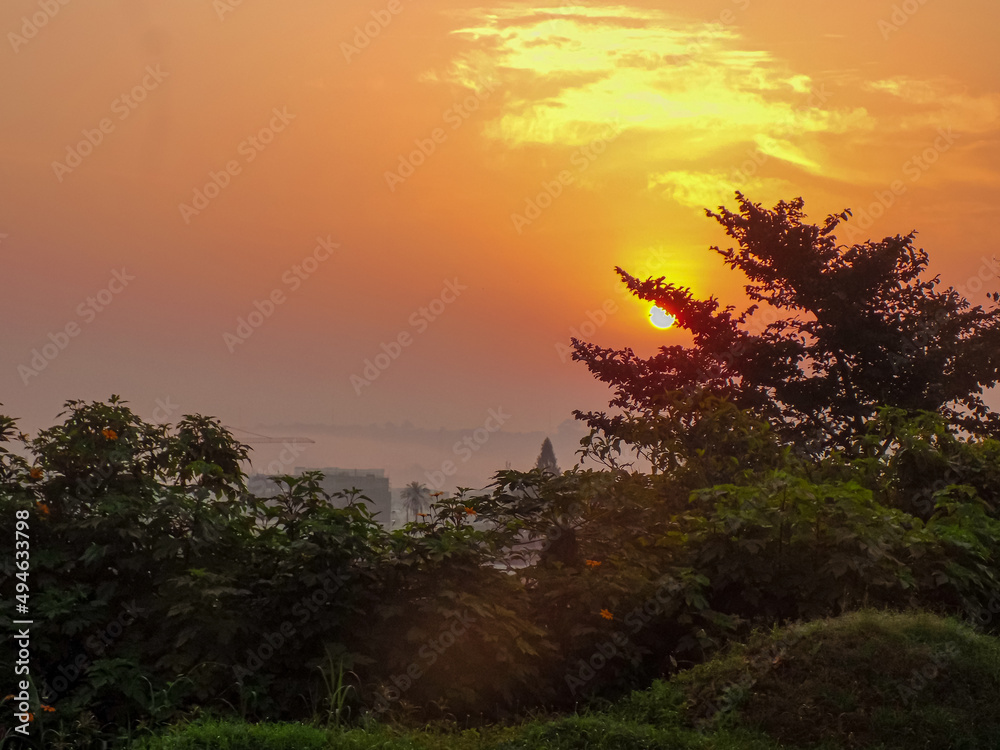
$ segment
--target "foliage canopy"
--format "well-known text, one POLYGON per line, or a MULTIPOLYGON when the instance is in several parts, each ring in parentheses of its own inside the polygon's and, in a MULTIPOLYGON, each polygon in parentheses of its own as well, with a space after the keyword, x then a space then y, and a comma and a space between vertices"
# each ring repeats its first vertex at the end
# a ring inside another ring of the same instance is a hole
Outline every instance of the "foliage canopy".
MULTIPOLYGON (((850 217, 849 210, 829 216, 821 226, 804 222, 803 200, 782 201, 769 211, 738 193, 739 211, 707 211, 737 244, 737 248, 714 248, 726 265, 747 275, 746 294, 753 304, 737 316, 734 306, 722 307, 717 298, 696 299, 689 289, 658 279, 638 280, 619 267, 615 268, 633 294, 675 314, 678 326, 691 332, 694 344, 663 347, 654 357, 640 358, 630 349, 618 351, 574 339, 574 359, 583 361, 595 376, 615 388, 614 406, 637 413, 654 413, 668 407, 669 393, 704 389, 765 420, 800 449, 817 456, 835 447, 853 449, 867 422, 884 406, 898 407, 911 416, 923 410, 942 414, 948 423, 976 434, 1000 435, 1000 415, 991 412, 981 397, 984 390, 1000 381, 1000 293, 989 294, 989 306, 973 305, 953 288, 941 289, 939 277, 927 278, 928 253, 914 246, 915 232, 849 246, 837 244, 836 228, 850 217), (769 311, 775 318, 755 331, 759 315, 769 311)), ((585 414, 592 427, 614 427, 602 414, 585 414)))

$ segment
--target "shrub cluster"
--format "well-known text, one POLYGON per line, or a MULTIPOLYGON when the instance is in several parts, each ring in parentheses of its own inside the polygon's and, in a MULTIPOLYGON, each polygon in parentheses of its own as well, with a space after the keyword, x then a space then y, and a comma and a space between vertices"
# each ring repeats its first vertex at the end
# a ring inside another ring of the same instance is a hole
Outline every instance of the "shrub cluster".
MULTIPOLYGON (((666 417, 645 417, 626 424, 630 444, 669 447, 671 439, 698 441, 683 460, 652 475, 615 465, 605 470, 498 472, 490 492, 438 501, 428 518, 391 532, 381 527, 357 494, 326 495, 317 474, 276 477, 281 493, 265 500, 247 492, 240 464, 247 451, 213 419, 189 415, 173 428, 146 424, 115 396, 106 403, 68 402, 64 422, 28 440, 6 416, 0 426, 0 533, 13 539, 15 512, 30 514, 33 710, 51 748, 69 736, 76 747, 126 728, 130 733, 201 714, 256 720, 312 720, 331 725, 368 717, 503 718, 540 706, 564 707, 619 694, 699 662, 753 627, 838 614, 864 606, 917 607, 965 616, 992 630, 1000 592, 996 563, 1000 529, 996 508, 1000 449, 995 441, 958 438, 930 416, 907 420, 889 409, 870 424, 864 448, 805 463, 754 420, 721 400, 677 401, 698 418, 681 434, 666 417)), ((610 456, 619 447, 591 436, 583 450, 610 456)), ((3 599, 0 626, 16 619, 11 598, 3 599)), ((12 652, 0 653, 0 669, 12 674, 12 652)), ((9 556, 2 564, 9 583, 17 573, 9 556)))

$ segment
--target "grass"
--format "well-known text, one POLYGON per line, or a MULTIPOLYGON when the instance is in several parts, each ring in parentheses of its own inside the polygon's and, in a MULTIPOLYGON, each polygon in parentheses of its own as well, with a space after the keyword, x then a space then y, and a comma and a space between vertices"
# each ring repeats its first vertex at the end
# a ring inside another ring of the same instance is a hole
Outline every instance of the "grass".
POLYGON ((253 725, 204 721, 175 729, 170 733, 135 745, 136 750, 434 750, 660 750, 775 750, 779 748, 899 750, 996 750, 1000 745, 1000 640, 978 634, 956 622, 923 613, 897 614, 868 611, 754 635, 747 644, 736 644, 716 659, 632 694, 606 710, 477 730, 409 729, 373 723, 363 728, 325 730, 301 725, 253 725))
POLYGON ((599 715, 565 717, 549 723, 532 722, 519 727, 461 731, 409 730, 377 725, 368 729, 325 730, 297 725, 253 725, 210 722, 191 724, 174 734, 137 744, 136 750, 334 750, 615 750, 646 748, 654 750, 777 750, 778 746, 763 736, 752 732, 724 730, 708 734, 678 726, 661 727, 599 715))

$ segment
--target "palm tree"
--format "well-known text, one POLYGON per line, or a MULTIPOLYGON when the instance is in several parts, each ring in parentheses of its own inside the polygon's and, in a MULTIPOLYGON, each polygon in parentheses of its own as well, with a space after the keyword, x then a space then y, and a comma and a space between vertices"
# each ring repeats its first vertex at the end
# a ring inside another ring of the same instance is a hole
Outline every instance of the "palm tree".
POLYGON ((413 481, 402 490, 401 496, 408 521, 411 515, 415 518, 422 512, 427 505, 427 500, 429 493, 427 486, 419 482, 413 481))

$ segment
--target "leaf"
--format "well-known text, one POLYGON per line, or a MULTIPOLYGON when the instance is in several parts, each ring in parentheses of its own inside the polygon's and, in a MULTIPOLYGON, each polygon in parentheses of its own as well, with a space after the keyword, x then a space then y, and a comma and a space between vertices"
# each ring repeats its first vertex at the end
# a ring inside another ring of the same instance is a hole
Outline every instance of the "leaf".
POLYGON ((91 563, 102 559, 106 556, 109 546, 97 544, 96 542, 91 542, 80 559, 85 563, 91 563))
POLYGON ((519 637, 515 639, 515 643, 521 651, 522 653, 526 653, 533 656, 538 656, 537 651, 526 641, 522 638, 519 637))

